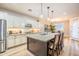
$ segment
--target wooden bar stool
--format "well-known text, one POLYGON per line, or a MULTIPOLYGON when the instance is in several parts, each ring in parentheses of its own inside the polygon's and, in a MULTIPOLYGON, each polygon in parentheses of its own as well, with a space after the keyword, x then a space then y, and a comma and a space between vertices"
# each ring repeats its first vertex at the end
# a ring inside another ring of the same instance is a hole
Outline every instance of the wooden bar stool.
POLYGON ((54 56, 56 54, 58 57, 58 44, 60 37, 60 35, 55 35, 55 38, 49 41, 48 50, 48 56, 54 56))
POLYGON ((59 53, 59 55, 62 50, 64 46, 63 40, 64 34, 63 32, 59 32, 60 34, 60 39, 58 45, 59 52, 58 50, 59 53))

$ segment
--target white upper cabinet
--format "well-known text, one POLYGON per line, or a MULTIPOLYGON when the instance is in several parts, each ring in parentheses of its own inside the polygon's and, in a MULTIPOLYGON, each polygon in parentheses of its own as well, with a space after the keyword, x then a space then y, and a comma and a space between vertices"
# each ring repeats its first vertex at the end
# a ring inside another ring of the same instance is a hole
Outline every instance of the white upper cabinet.
POLYGON ((0 19, 6 19, 8 14, 8 13, 0 11, 0 19))

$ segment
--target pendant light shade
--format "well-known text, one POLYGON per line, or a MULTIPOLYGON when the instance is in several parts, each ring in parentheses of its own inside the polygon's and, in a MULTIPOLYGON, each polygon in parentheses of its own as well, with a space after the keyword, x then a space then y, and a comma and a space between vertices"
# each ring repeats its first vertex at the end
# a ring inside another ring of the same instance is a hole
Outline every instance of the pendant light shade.
POLYGON ((47 20, 50 20, 49 13, 49 11, 50 7, 48 5, 47 10, 48 17, 47 20))
POLYGON ((54 11, 52 9, 51 13, 52 11, 52 20, 53 18, 53 13, 54 11))
POLYGON ((49 6, 47 8, 48 16, 49 18, 49 11, 50 7, 49 6))
POLYGON ((40 18, 43 18, 43 4, 41 2, 41 13, 40 18))

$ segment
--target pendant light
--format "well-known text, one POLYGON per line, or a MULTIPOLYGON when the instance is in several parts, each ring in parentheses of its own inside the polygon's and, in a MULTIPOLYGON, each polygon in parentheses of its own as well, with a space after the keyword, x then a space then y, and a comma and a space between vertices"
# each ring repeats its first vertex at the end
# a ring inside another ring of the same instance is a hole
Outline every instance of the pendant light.
POLYGON ((41 13, 40 18, 43 18, 43 4, 41 2, 41 13))
POLYGON ((48 15, 48 19, 46 20, 50 20, 49 13, 49 11, 50 7, 48 5, 47 9, 48 15))
POLYGON ((52 9, 51 13, 52 11, 52 20, 53 18, 53 13, 54 11, 52 9))
MULTIPOLYGON (((43 4, 41 2, 40 6, 41 8, 40 9, 41 13, 39 17, 39 18, 43 18, 43 11, 42 7, 43 9, 43 4)), ((36 21, 39 22, 39 19, 36 21)))

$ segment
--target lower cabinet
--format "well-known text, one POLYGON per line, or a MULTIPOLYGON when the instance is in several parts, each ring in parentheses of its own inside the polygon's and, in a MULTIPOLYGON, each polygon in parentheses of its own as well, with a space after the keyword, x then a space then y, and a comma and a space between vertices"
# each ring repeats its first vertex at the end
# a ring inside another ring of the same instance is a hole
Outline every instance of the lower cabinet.
POLYGON ((27 38, 28 37, 24 36, 19 39, 21 39, 20 43, 27 43, 27 38))
POLYGON ((15 45, 17 45, 21 44, 21 39, 18 37, 16 37, 15 42, 16 42, 15 45))
POLYGON ((10 47, 14 46, 14 40, 12 36, 8 36, 10 37, 7 37, 7 48, 10 47))
POLYGON ((26 36, 20 35, 16 36, 17 37, 13 36, 8 36, 7 39, 7 48, 9 48, 20 45, 26 43, 27 43, 27 39, 26 36))

